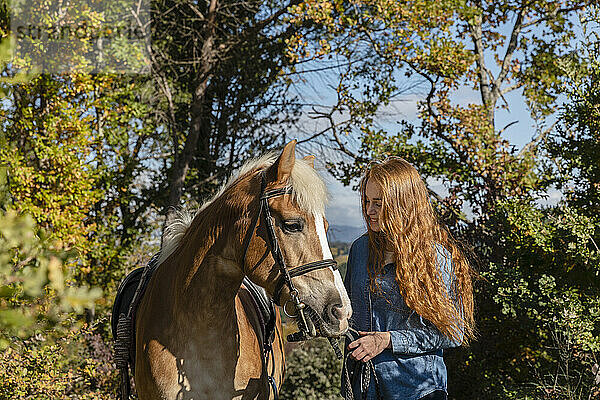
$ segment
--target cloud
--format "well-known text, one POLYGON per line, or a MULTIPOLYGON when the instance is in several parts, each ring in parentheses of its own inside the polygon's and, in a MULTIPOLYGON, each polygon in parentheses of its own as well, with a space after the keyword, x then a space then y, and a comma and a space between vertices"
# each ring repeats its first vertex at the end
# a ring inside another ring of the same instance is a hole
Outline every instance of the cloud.
POLYGON ((330 225, 358 227, 364 227, 360 206, 360 197, 358 192, 354 191, 348 186, 344 186, 334 178, 330 176, 325 177, 331 198, 326 211, 326 216, 330 225))
POLYGON ((537 204, 542 206, 549 207, 555 206, 563 199, 563 195, 560 191, 553 187, 545 193, 546 197, 541 197, 536 200, 537 204))

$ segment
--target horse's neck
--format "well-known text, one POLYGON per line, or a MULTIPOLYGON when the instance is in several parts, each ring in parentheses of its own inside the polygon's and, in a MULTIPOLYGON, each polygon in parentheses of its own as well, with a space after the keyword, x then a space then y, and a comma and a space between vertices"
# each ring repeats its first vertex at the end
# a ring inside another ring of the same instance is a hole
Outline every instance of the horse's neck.
POLYGON ((241 189, 238 194, 232 189, 213 201, 196 216, 183 237, 175 261, 171 264, 176 270, 174 293, 177 298, 175 307, 180 308, 179 312, 183 314, 195 313, 200 320, 226 316, 234 311, 234 300, 243 279, 243 269, 235 263, 241 256, 240 232, 245 232, 250 221, 246 218, 242 218, 241 213, 248 209, 248 204, 252 199, 241 189))
POLYGON ((204 259, 201 267, 193 274, 189 278, 189 282, 182 293, 184 300, 198 307, 199 311, 219 315, 233 310, 233 302, 242 282, 243 275, 233 261, 226 259, 221 256, 213 255, 208 254, 204 259))

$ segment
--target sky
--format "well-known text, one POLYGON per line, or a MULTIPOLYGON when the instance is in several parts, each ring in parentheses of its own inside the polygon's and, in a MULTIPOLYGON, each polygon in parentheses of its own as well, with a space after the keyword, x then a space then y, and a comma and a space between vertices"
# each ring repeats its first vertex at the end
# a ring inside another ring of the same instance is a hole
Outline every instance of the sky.
MULTIPOLYGON (((326 182, 330 195, 330 200, 327 210, 327 219, 331 225, 342 226, 365 227, 360 210, 360 198, 358 192, 351 188, 358 183, 356 182, 349 186, 345 186, 328 173, 322 159, 323 155, 316 154, 317 158, 315 165, 326 182)), ((502 127, 513 121, 519 121, 508 129, 504 137, 519 150, 532 139, 531 135, 535 132, 534 123, 519 92, 507 94, 507 100, 511 106, 510 111, 499 110, 497 114, 497 126, 502 127)), ((380 122, 391 132, 397 131, 397 121, 403 119, 415 121, 417 109, 417 102, 421 96, 411 95, 405 101, 397 103, 394 108, 385 110, 380 122)), ((456 100, 460 103, 464 104, 477 101, 479 94, 466 89, 458 92, 456 100)), ((440 182, 432 181, 428 183, 432 189, 441 194, 447 193, 444 185, 440 182)), ((302 152, 302 143, 298 149, 302 152)))
MULTIPOLYGON (((325 170, 324 163, 319 162, 317 154, 316 167, 326 181, 330 195, 330 201, 327 210, 327 219, 331 225, 342 226, 365 227, 360 210, 360 198, 358 192, 351 188, 358 182, 346 187, 325 170)), ((510 111, 498 110, 496 119, 498 127, 503 127, 513 121, 519 121, 508 129, 503 136, 519 150, 532 139, 532 136, 535 132, 535 123, 531 118, 522 97, 518 91, 507 95, 507 100, 511 106, 510 111)), ((405 118, 409 120, 416 118, 416 104, 418 99, 416 97, 403 103, 398 107, 396 120, 405 118)), ((476 101, 478 94, 465 90, 458 93, 457 101, 466 103, 476 101)), ((443 195, 448 192, 441 182, 430 181, 429 186, 435 191, 443 195)), ((549 201, 554 202, 560 198, 560 193, 551 191, 549 201)), ((394 124, 389 124, 390 132, 394 132, 394 124)))
MULTIPOLYGON (((358 193, 351 188, 356 185, 344 186, 329 174, 324 167, 324 163, 318 161, 319 157, 327 157, 316 153, 317 159, 316 166, 326 181, 330 192, 331 198, 327 211, 327 218, 331 225, 338 226, 365 227, 360 210, 360 199, 358 193)), ((517 150, 521 149, 536 136, 538 128, 531 117, 520 88, 505 95, 509 108, 496 110, 496 128, 501 129, 510 123, 514 123, 504 131, 502 136, 510 142, 517 150)), ((420 94, 418 88, 383 110, 377 119, 378 123, 390 133, 398 131, 398 122, 402 120, 416 122, 417 110, 417 102, 425 97, 422 88, 420 94)), ((319 78, 313 80, 309 79, 307 83, 299 88, 299 95, 308 102, 316 104, 331 104, 335 97, 333 89, 328 88, 327 78, 319 78)), ((464 87, 457 91, 453 99, 459 104, 480 103, 480 93, 464 87)), ((428 182, 433 190, 443 195, 448 192, 441 182, 428 182)), ((550 190, 548 199, 542 202, 548 204, 557 202, 560 198, 560 192, 550 190)), ((486 55, 488 67, 492 68, 495 76, 497 71, 491 54, 486 55)), ((574 18, 576 26, 576 42, 582 38, 581 30, 574 18)), ((311 126, 313 133, 318 131, 324 127, 315 122, 311 126)), ((511 27, 507 25, 505 35, 509 36, 511 27)), ((350 138, 357 144, 357 138, 350 138)), ((558 99, 559 104, 566 99, 558 99)), ((306 116, 307 120, 311 117, 306 116)))
POLYGON ((325 177, 331 197, 329 204, 326 211, 326 217, 330 225, 339 226, 364 227, 363 221, 360 208, 360 198, 358 192, 353 190, 349 187, 345 187, 338 181, 329 175, 321 174, 325 177))

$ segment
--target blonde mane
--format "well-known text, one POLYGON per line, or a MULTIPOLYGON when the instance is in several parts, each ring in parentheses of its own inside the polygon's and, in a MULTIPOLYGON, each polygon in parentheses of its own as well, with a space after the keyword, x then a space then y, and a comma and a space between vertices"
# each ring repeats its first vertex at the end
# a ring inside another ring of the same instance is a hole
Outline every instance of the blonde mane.
MULTIPOLYGON (((218 191, 214 196, 207 201, 196 211, 182 209, 175 212, 173 219, 167 225, 164 230, 160 256, 158 261, 158 265, 162 264, 177 248, 180 241, 196 216, 204 210, 227 190, 243 177, 255 171, 267 169, 277 160, 278 153, 272 152, 257 158, 247 161, 218 191)), ((328 193, 323 179, 309 163, 302 159, 296 159, 292 173, 288 183, 293 189, 292 195, 298 207, 311 214, 317 214, 324 215, 325 207, 328 200, 328 193)))

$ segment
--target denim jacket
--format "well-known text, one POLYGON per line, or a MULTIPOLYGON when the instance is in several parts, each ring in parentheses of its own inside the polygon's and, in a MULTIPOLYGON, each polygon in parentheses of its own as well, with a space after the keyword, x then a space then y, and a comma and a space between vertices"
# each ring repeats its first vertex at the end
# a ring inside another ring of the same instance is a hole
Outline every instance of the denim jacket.
MULTIPOLYGON (((386 264, 382 275, 377 278, 381 293, 373 293, 370 289, 367 267, 368 259, 368 235, 363 235, 352 243, 349 255, 344 283, 350 297, 353 311, 351 326, 360 331, 389 331, 391 335, 391 349, 386 349, 378 355, 373 360, 382 396, 387 400, 409 400, 418 399, 436 390, 447 390, 447 373, 443 358, 443 349, 461 345, 441 333, 433 324, 416 313, 407 306, 395 281, 395 264, 386 264)), ((451 254, 441 246, 437 246, 438 265, 444 281, 449 290, 454 277, 451 254)), ((367 399, 376 399, 374 386, 372 378, 367 399)), ((454 301, 460 306, 455 296, 450 292, 454 301)), ((354 393, 360 393, 355 385, 354 393)))

